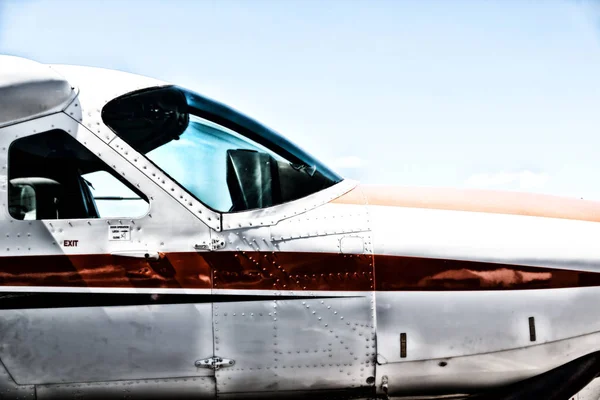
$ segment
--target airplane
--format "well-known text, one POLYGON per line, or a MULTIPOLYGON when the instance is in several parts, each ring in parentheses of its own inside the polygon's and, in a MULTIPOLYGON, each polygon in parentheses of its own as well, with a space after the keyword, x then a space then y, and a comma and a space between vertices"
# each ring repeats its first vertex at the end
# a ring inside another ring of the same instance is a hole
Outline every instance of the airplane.
POLYGON ((600 312, 600 202, 535 194, 471 190, 366 185, 343 177, 279 134, 230 107, 174 84, 125 72, 91 67, 47 64, 3 54, 0 67, 0 399, 131 399, 162 398, 217 399, 267 398, 550 400, 600 399, 600 312))

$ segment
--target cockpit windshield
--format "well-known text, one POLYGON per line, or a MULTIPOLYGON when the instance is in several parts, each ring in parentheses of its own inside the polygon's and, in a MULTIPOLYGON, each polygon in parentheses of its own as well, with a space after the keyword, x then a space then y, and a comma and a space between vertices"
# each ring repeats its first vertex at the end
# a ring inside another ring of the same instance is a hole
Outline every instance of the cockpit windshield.
POLYGON ((302 150, 270 129, 224 105, 176 86, 168 86, 142 90, 124 95, 109 102, 102 111, 103 122, 125 141, 175 180, 190 193, 213 210, 224 212, 234 212, 268 207, 298 199, 329 187, 343 179, 302 150))

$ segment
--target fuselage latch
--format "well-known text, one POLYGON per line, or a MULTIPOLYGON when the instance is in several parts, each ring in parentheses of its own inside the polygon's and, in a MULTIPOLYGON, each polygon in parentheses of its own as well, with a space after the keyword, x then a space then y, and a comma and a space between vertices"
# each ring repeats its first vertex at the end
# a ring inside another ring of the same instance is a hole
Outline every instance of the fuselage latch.
POLYGON ((226 359, 220 357, 211 357, 206 359, 198 360, 194 363, 196 367, 209 368, 215 370, 225 367, 233 366, 236 362, 234 360, 226 359))
POLYGON ((206 240, 199 244, 195 244, 194 246, 195 250, 201 250, 214 251, 225 247, 225 239, 217 236, 209 240, 207 244, 206 240))

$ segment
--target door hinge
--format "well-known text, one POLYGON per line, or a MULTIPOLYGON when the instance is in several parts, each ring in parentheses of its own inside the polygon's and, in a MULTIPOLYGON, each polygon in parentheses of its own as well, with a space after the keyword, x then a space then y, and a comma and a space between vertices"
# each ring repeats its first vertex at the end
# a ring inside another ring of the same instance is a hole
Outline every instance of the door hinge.
POLYGON ((224 247, 225 247, 225 239, 220 237, 213 237, 208 243, 204 241, 200 244, 195 244, 194 247, 197 250, 203 250, 212 251, 220 249, 224 247))
POLYGON ((198 367, 209 368, 215 370, 225 367, 233 366, 235 364, 235 360, 225 359, 217 356, 209 358, 195 361, 195 366, 198 367))

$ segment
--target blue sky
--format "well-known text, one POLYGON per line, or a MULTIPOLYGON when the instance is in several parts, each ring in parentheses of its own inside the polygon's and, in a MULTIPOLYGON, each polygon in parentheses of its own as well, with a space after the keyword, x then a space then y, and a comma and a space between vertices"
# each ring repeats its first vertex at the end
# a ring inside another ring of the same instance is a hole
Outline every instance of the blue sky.
POLYGON ((600 2, 587 1, 424 1, 294 0, 152 1, 147 0, 61 1, 0 0, 0 53, 26 56, 42 62, 93 65, 143 74, 176 83, 226 103, 279 131, 345 176, 366 182, 416 186, 472 187, 532 191, 600 200, 600 2))

